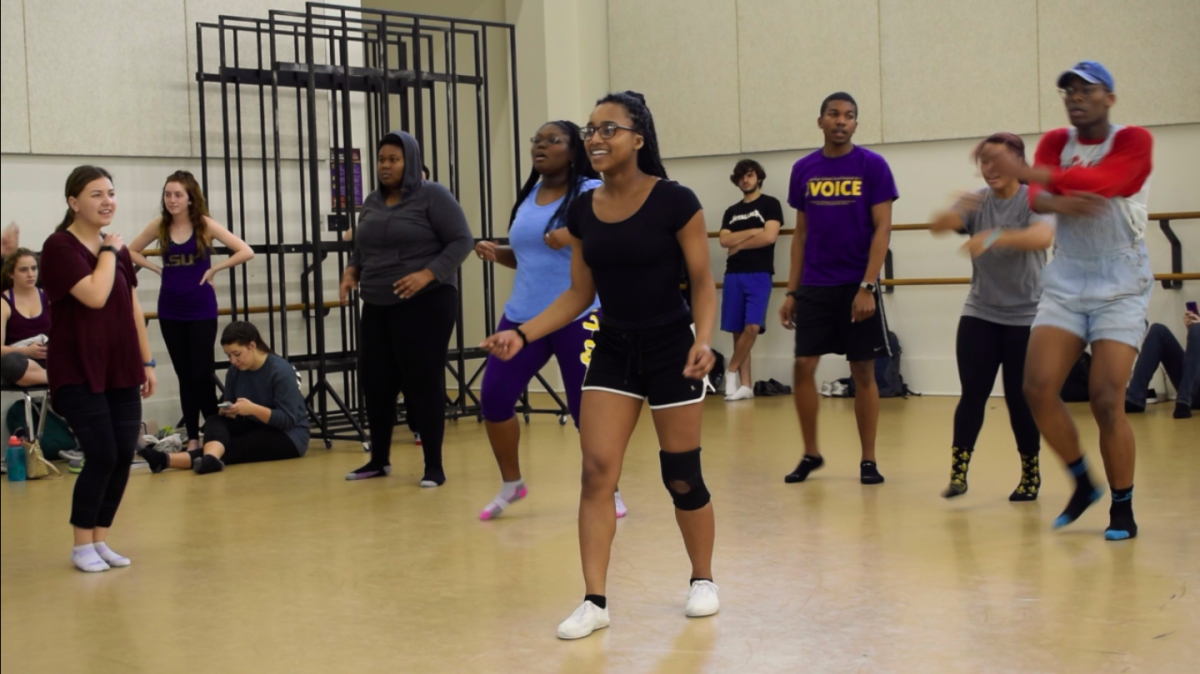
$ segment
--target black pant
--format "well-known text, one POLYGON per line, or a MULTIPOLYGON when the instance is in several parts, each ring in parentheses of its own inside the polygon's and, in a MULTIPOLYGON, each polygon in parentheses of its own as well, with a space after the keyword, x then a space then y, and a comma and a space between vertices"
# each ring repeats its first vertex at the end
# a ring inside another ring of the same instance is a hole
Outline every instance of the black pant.
POLYGON ((421 434, 426 469, 441 469, 446 405, 445 371, 449 340, 455 324, 458 304, 457 290, 450 286, 441 286, 397 305, 383 306, 366 303, 363 307, 359 367, 369 427, 373 464, 388 464, 397 409, 397 397, 403 391, 410 427, 421 434))
MULTIPOLYGON (((296 445, 284 431, 253 420, 242 418, 229 419, 215 414, 206 419, 204 430, 204 443, 219 442, 226 448, 221 461, 227 465, 274 461, 299 458, 301 455, 296 445)), ((194 459, 202 455, 202 449, 189 452, 190 456, 194 459)))
POLYGON ((215 391, 215 368, 214 347, 217 335, 217 318, 208 320, 190 321, 179 321, 160 319, 162 333, 178 379, 183 422, 187 429, 189 440, 198 440, 200 436, 200 421, 217 413, 217 399, 215 391))
POLYGON ((85 456, 83 469, 76 481, 72 503, 71 524, 81 529, 106 528, 111 527, 126 487, 141 425, 141 395, 138 387, 115 389, 93 394, 85 385, 63 385, 54 394, 54 409, 62 415, 75 435, 85 456))
POLYGON ((1186 350, 1165 325, 1155 323, 1150 327, 1138 356, 1131 380, 1127 388, 1126 399, 1139 407, 1145 407, 1148 387, 1161 364, 1177 391, 1176 403, 1196 407, 1200 404, 1200 324, 1194 324, 1188 328, 1186 350))
POLYGON ((962 395, 954 417, 954 447, 973 450, 983 424, 985 409, 999 369, 1003 364, 1003 384, 1010 420, 1019 452, 1023 455, 1037 455, 1040 448, 1040 434, 1023 393, 1023 374, 1030 331, 1030 326, 1008 326, 964 315, 960 320, 957 336, 957 359, 962 395))

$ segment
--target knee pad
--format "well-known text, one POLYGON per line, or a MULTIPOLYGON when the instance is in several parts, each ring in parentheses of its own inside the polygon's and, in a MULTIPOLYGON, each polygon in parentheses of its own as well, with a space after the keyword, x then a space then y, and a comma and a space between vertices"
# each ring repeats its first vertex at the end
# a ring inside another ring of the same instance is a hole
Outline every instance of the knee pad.
POLYGON ((660 450, 660 462, 664 485, 670 494, 676 508, 685 511, 694 511, 702 508, 710 502, 711 498, 702 476, 700 455, 701 449, 697 449, 681 453, 669 453, 660 450))

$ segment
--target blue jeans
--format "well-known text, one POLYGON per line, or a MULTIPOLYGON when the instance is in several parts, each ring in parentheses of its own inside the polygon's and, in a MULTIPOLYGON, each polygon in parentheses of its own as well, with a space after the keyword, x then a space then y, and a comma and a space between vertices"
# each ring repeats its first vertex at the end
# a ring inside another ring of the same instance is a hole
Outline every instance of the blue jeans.
POLYGON ((1147 389, 1160 364, 1164 367, 1170 380, 1177 390, 1176 403, 1191 406, 1200 402, 1200 392, 1196 391, 1200 383, 1200 324, 1193 324, 1188 330, 1186 351, 1167 327, 1156 323, 1150 327, 1137 360, 1126 394, 1127 401, 1140 407, 1145 406, 1147 389))

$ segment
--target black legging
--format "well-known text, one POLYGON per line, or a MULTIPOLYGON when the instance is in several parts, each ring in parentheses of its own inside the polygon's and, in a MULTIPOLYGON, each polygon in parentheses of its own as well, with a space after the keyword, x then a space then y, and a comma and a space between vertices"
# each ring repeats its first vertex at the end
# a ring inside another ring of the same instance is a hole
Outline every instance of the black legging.
MULTIPOLYGON (((249 419, 241 418, 230 419, 219 415, 214 415, 207 418, 204 428, 205 445, 209 442, 220 442, 226 451, 220 460, 226 465, 230 465, 293 459, 301 456, 296 445, 284 431, 249 419)), ((199 458, 203 453, 202 448, 188 452, 192 459, 199 458)))
POLYGON ((441 471, 446 402, 445 371, 449 340, 454 327, 458 304, 457 291, 452 286, 441 286, 397 305, 381 306, 367 303, 363 306, 359 368, 367 415, 373 464, 389 465, 391 443, 397 415, 397 397, 402 391, 410 427, 421 434, 426 471, 441 471))
POLYGON ((86 385, 63 385, 54 394, 54 408, 65 419, 78 441, 85 457, 84 466, 75 484, 70 523, 80 529, 111 528, 126 487, 141 425, 141 396, 139 387, 115 389, 93 394, 86 385))
POLYGON ((1037 455, 1040 448, 1040 434, 1023 393, 1023 377, 1030 327, 1002 325, 974 317, 963 316, 960 320, 957 336, 957 360, 962 393, 954 418, 954 447, 973 450, 983 423, 987 402, 995 383, 998 369, 1003 365, 1003 384, 1010 421, 1017 443, 1018 451, 1023 455, 1037 455))
POLYGON ((215 318, 210 320, 180 321, 160 319, 160 325, 174 371, 178 379, 183 422, 187 429, 189 440, 199 440, 201 421, 217 413, 217 399, 215 391, 215 367, 214 348, 216 341, 218 324, 215 318))

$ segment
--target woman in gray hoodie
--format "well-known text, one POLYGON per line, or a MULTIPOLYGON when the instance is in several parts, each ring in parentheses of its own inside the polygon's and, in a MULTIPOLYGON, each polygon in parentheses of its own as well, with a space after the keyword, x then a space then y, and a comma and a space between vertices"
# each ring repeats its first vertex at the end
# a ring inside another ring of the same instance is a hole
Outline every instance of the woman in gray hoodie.
POLYGON ((457 271, 475 245, 464 214, 454 196, 442 185, 423 179, 420 147, 413 136, 396 130, 379 141, 377 156, 378 188, 366 198, 359 219, 354 251, 340 284, 340 299, 346 303, 350 291, 358 288, 363 302, 359 367, 370 432, 371 461, 346 476, 349 481, 390 475, 390 454, 398 394, 403 393, 411 427, 422 435, 425 464, 421 487, 438 487, 446 481, 442 461, 445 409, 445 368, 449 341, 458 311, 457 271))

